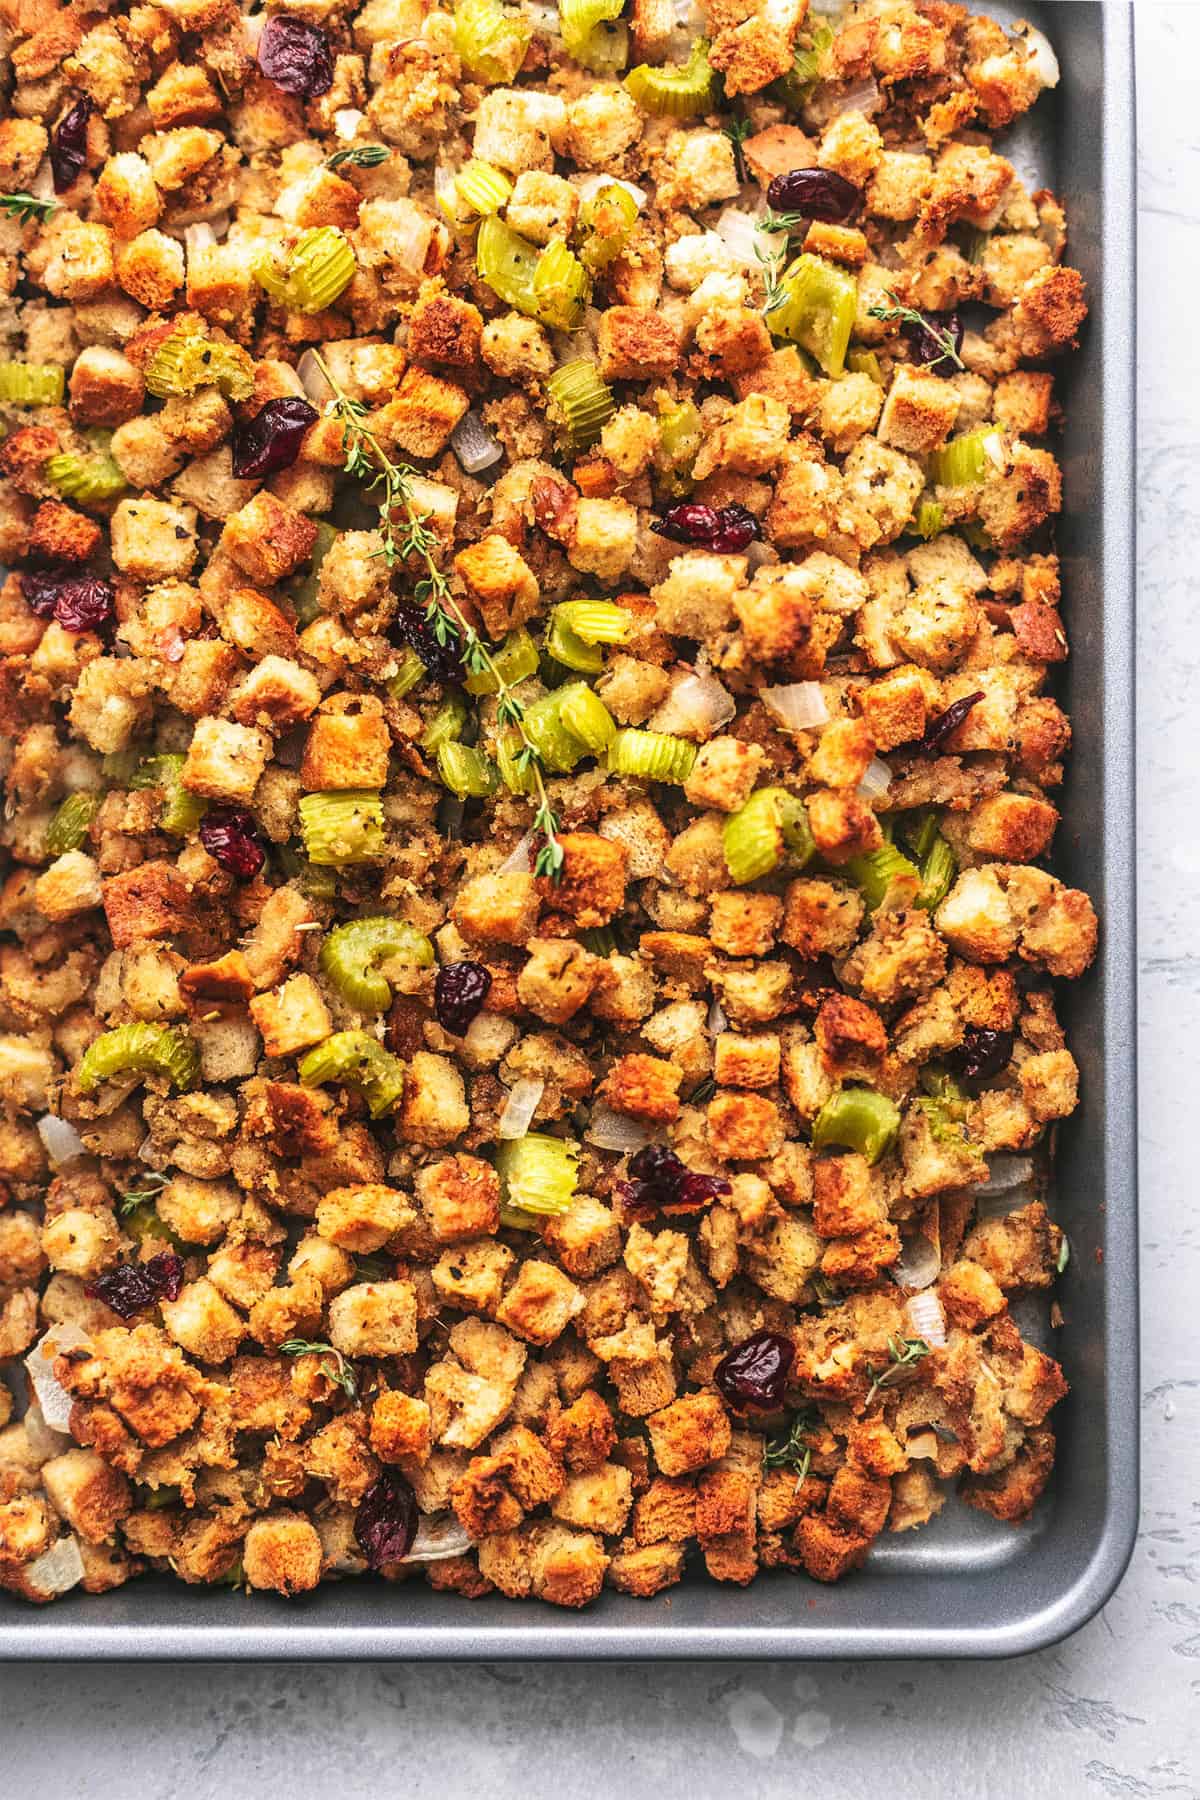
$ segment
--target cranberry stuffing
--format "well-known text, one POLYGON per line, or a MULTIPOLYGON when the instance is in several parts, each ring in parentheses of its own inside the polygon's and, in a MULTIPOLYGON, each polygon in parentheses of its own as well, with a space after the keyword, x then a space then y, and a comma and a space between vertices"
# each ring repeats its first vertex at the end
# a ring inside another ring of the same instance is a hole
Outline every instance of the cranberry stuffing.
POLYGON ((464 960, 440 966, 435 979, 434 1003, 437 1020, 450 1035, 461 1037, 484 1006, 492 985, 492 976, 485 967, 474 961, 464 960))
POLYGON ((55 193, 62 193, 71 186, 83 168, 86 157, 88 121, 94 109, 94 102, 86 95, 82 95, 70 108, 51 134, 49 153, 55 193))
POLYGON ((419 1512, 414 1491, 410 1483, 397 1469, 384 1470, 363 1496, 355 1517, 355 1537, 371 1569, 376 1570, 406 1557, 416 1536, 419 1523, 419 1512))
POLYGON ((237 479, 259 479, 288 468, 297 461, 305 433, 319 416, 317 410, 304 399, 296 396, 269 400, 252 419, 236 423, 232 436, 232 470, 237 479))
POLYGON ((667 510, 662 520, 653 526, 655 532, 674 541, 700 546, 723 553, 732 553, 742 550, 761 533, 758 519, 745 506, 735 503, 719 509, 697 502, 680 502, 667 510))
POLYGON ((298 19, 276 15, 268 19, 260 35, 257 60, 261 72, 285 93, 309 99, 329 91, 333 81, 333 59, 328 39, 323 29, 298 19))
POLYGON ((257 835, 257 824, 252 814, 245 807, 229 806, 210 810, 200 821, 199 836, 205 849, 223 869, 243 881, 253 879, 263 867, 266 855, 257 835))
POLYGON ((175 1252, 163 1252, 143 1262, 124 1263, 102 1274, 84 1290, 87 1295, 101 1300, 124 1319, 129 1319, 162 1299, 178 1300, 184 1281, 184 1264, 175 1252))
POLYGON ((431 675, 436 679, 445 682, 458 682, 463 676, 463 667, 460 641, 456 639, 446 644, 439 643, 421 605, 416 601, 403 597, 398 602, 396 624, 402 640, 415 650, 431 675))
POLYGON ((717 1388, 729 1404, 739 1409, 773 1410, 781 1405, 795 1351, 794 1342, 778 1333, 764 1330, 756 1333, 732 1350, 715 1366, 714 1379, 717 1388))
POLYGON ((978 1082, 999 1074, 1011 1061, 1014 1039, 1013 1031, 968 1026, 964 1031, 962 1043, 952 1059, 958 1072, 965 1080, 978 1082))
POLYGON ((797 213, 807 218, 827 223, 841 223, 850 218, 862 203, 862 190, 834 171, 816 167, 791 170, 772 179, 767 190, 768 204, 772 210, 781 213, 797 213))
POLYGON ((901 334, 910 345, 917 361, 933 373, 948 377, 955 373, 958 365, 946 350, 946 338, 951 339, 956 357, 960 353, 965 328, 956 310, 944 313, 927 313, 920 315, 920 320, 905 320, 900 327, 901 334))
POLYGON ((54 604, 53 615, 58 624, 66 631, 75 633, 99 629, 114 617, 115 594, 111 585, 99 577, 80 576, 67 578, 59 588, 54 604))
POLYGON ((955 701, 928 723, 920 746, 927 752, 938 752, 950 736, 964 721, 976 703, 984 698, 983 691, 977 691, 955 701))

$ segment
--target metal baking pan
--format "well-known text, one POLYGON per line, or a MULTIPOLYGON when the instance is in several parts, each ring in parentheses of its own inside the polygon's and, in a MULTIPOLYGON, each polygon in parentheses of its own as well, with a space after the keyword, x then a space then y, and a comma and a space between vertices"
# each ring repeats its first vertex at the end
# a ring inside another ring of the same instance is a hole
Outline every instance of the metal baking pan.
POLYGON ((1133 1548, 1138 1513, 1133 666, 1134 519, 1134 122, 1131 7, 1085 0, 1015 5, 977 0, 978 8, 1003 20, 1023 15, 1046 31, 1059 56, 1063 79, 1002 146, 1032 186, 1049 185, 1065 199, 1070 224, 1070 259, 1087 278, 1092 309, 1081 352, 1063 370, 1065 505, 1059 534, 1072 653, 1063 684, 1075 734, 1054 866, 1063 879, 1092 893, 1104 924, 1096 969, 1064 996, 1070 1041, 1082 1072, 1083 1107, 1059 1134, 1055 1211, 1073 1246, 1055 1345, 1072 1391, 1056 1413, 1060 1454, 1053 1483, 1030 1524, 1015 1530, 951 1502, 941 1517, 918 1533, 879 1541, 864 1570, 832 1588, 786 1574, 763 1575, 745 1590, 694 1577, 651 1602, 608 1593, 582 1616, 496 1596, 472 1604, 414 1582, 397 1588, 366 1581, 327 1585, 299 1604, 144 1579, 104 1597, 73 1596, 40 1610, 0 1597, 0 1659, 545 1659, 991 1657, 1024 1653, 1054 1643, 1086 1622, 1113 1593, 1133 1548))

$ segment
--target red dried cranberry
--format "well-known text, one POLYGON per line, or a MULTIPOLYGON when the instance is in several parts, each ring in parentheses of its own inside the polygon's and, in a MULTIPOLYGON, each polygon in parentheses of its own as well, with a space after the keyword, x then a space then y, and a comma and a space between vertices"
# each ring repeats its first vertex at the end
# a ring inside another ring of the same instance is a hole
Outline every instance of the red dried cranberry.
POLYGON ((719 509, 697 502, 681 502, 667 510, 662 519, 652 527, 655 532, 674 541, 701 546, 723 553, 734 553, 743 549, 760 534, 758 518, 745 507, 736 502, 719 509))
POLYGON ((251 880, 260 872, 265 860, 265 853, 257 835, 257 824, 252 814, 244 807, 231 806, 212 809, 200 820, 199 835, 203 846, 220 866, 240 880, 251 880))
POLYGON ((61 193, 71 186, 83 168, 86 158, 88 121, 94 109, 94 102, 84 94, 72 105, 51 134, 49 153, 55 193, 61 193))
POLYGON ((143 1262, 123 1263, 103 1273, 85 1289, 87 1295, 101 1300, 124 1319, 128 1319, 164 1298, 174 1301, 179 1298, 184 1280, 184 1264, 175 1252, 163 1252, 143 1262))
POLYGON ((795 1351, 794 1342, 778 1333, 764 1330, 754 1334, 723 1357, 714 1370, 714 1383, 728 1403, 738 1409, 747 1408, 770 1411, 781 1405, 795 1351))
POLYGON ((66 579, 59 588, 54 606, 54 619, 67 632, 79 632, 99 629, 114 617, 115 592, 109 583, 96 576, 78 576, 66 579))
POLYGON ((492 985, 492 976, 485 967, 474 961, 464 960, 440 966, 435 979, 435 1011, 438 1022, 452 1035, 462 1037, 484 1006, 492 985))
POLYGON ((628 1166, 631 1179, 622 1184, 622 1197, 627 1213, 645 1218, 658 1209, 670 1212, 686 1212, 699 1210, 717 1196, 730 1192, 730 1184, 725 1178, 690 1171, 673 1150, 662 1144, 647 1144, 631 1158, 628 1166))
POLYGON ((425 665, 431 676, 443 682, 457 682, 464 675, 460 640, 454 640, 446 644, 439 643, 421 605, 412 599, 402 597, 398 602, 396 624, 402 640, 414 649, 425 665))
POLYGON ((323 30, 302 20, 276 15, 269 18, 260 35, 257 60, 262 73, 285 93, 309 99, 329 91, 333 81, 333 60, 328 38, 323 30))
POLYGON ((976 703, 984 698, 983 691, 977 691, 955 701, 928 723, 920 746, 927 752, 938 752, 950 736, 964 721, 976 703))
POLYGON ((915 359, 932 373, 948 377, 955 373, 959 365, 947 352, 947 341, 952 343, 956 358, 961 349, 964 333, 963 321, 955 310, 942 313, 928 312, 920 315, 920 321, 907 319, 900 325, 901 334, 912 348, 915 359))
POLYGON ((297 397, 285 397, 268 401, 252 419, 237 422, 232 433, 232 470, 237 479, 259 479, 288 468, 297 461, 305 433, 319 416, 317 410, 304 399, 297 397))
POLYGON ((663 1209, 670 1213, 698 1211, 716 1199, 731 1192, 731 1184, 725 1177, 687 1171, 677 1184, 672 1200, 663 1209))
POLYGON ((760 526, 757 517, 740 503, 731 503, 717 511, 717 530, 711 542, 711 548, 716 552, 730 554, 742 551, 760 535, 760 526))
POLYGON ((956 1070, 967 1081, 981 1081, 996 1075, 1006 1068, 1011 1059, 1015 1037, 1012 1031, 978 1027, 966 1027, 962 1042, 953 1059, 956 1070))
POLYGON ((355 1519, 355 1537, 371 1569, 376 1570, 406 1557, 416 1536, 419 1523, 419 1511, 414 1490, 406 1478, 397 1469, 387 1468, 366 1491, 359 1505, 355 1519))
POLYGON ((20 579, 22 594, 27 605, 42 619, 53 619, 60 590, 69 577, 66 571, 61 570, 31 570, 22 572, 20 579))
POLYGON ((781 213, 797 213, 806 218, 828 223, 841 223, 853 215, 862 202, 862 191, 847 179, 833 171, 817 167, 793 169, 773 178, 767 189, 768 204, 773 211, 781 213))

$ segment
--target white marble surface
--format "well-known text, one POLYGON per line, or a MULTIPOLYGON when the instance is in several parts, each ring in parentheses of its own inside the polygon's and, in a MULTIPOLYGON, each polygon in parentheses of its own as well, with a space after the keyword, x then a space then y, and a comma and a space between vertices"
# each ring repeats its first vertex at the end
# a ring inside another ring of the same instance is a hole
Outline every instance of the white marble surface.
POLYGON ((1200 1796, 1200 1368, 1193 1296, 1200 1279, 1200 1219, 1194 1199, 1195 1063, 1200 1024, 1200 815, 1196 802, 1196 570, 1200 562, 1200 113, 1200 5, 1139 0, 1141 291, 1140 477, 1141 739, 1140 768, 1142 1209, 1144 1257, 1143 1528, 1129 1576, 1101 1616, 1065 1645, 1017 1664, 631 1668, 513 1668, 11 1669, 0 1671, 0 1794, 144 1800, 289 1800, 314 1794, 441 1800, 447 1795, 637 1800, 685 1785, 693 1800, 729 1795, 774 1800, 800 1793, 870 1800, 880 1791, 1007 1800, 1012 1796, 1200 1796))

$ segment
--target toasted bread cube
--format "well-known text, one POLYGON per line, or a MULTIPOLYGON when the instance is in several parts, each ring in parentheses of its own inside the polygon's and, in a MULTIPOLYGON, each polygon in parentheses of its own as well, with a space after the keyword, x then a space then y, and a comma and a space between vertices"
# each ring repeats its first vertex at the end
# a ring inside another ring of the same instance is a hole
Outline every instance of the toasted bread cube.
POLYGON ((246 1322, 206 1277, 184 1286, 177 1300, 162 1299, 160 1308, 167 1333, 190 1355, 205 1363, 221 1363, 233 1356, 248 1331, 246 1322))
POLYGON ((97 1454, 89 1449, 72 1448, 42 1464, 39 1477, 48 1497, 61 1518, 88 1543, 99 1544, 113 1540, 119 1523, 133 1508, 133 1495, 129 1482, 97 1454))
POLYGON ((168 308, 184 285, 185 267, 183 245, 160 230, 151 227, 118 247, 115 266, 116 280, 121 289, 134 300, 146 307, 159 310, 168 308))
POLYGON ((896 368, 879 423, 878 434, 880 441, 914 455, 925 455, 942 446, 953 429, 959 411, 960 397, 954 386, 936 375, 901 364, 896 368))
MULTIPOLYGON (((531 874, 512 871, 477 876, 461 884, 451 906, 451 917, 465 938, 481 943, 523 945, 534 931, 540 906, 537 880, 531 874)), ((605 923, 611 912, 594 923, 605 923)))
POLYGON ((765 754, 761 746, 744 742, 731 736, 718 736, 701 745, 684 786, 686 797, 695 806, 733 813, 745 803, 754 787, 765 754))
POLYGON ((497 1319, 527 1341, 545 1345, 553 1342, 584 1305, 584 1296, 565 1274, 551 1264, 532 1259, 521 1265, 516 1280, 497 1309, 497 1319))
POLYGON ((417 1196, 426 1214, 434 1237, 439 1243, 454 1243, 494 1234, 499 1227, 499 1180, 494 1167, 478 1158, 461 1154, 430 1164, 418 1172, 415 1183, 417 1196))
POLYGON ((309 731, 300 772, 303 785, 312 792, 354 788, 382 788, 386 784, 391 737, 382 715, 382 706, 377 697, 337 693, 324 701, 309 731))
POLYGON ((715 1393, 705 1391, 685 1396, 647 1417, 647 1427, 656 1464, 663 1475, 680 1476, 702 1468, 725 1454, 729 1447, 731 1432, 729 1420, 721 1401, 715 1393))
POLYGON ((323 1556, 321 1540, 313 1524, 302 1515, 280 1513, 257 1519, 250 1527, 243 1543, 242 1558, 247 1584, 253 1589, 272 1590, 289 1597, 315 1588, 320 1580, 323 1556))
POLYGON ((770 1087, 779 1080, 781 1051, 780 1040, 776 1034, 745 1035, 723 1031, 718 1035, 714 1049, 713 1077, 719 1085, 746 1088, 770 1087))
POLYGON ((251 726, 261 723, 277 727, 298 723, 311 716, 321 701, 321 688, 314 675, 286 656, 267 654, 237 685, 230 697, 230 708, 240 723, 251 726))
POLYGON ((778 1108, 773 1101, 757 1094, 737 1092, 717 1093, 707 1109, 706 1134, 714 1154, 723 1159, 759 1159, 775 1155, 782 1148, 785 1134, 778 1108))
POLYGON ((453 564, 479 608, 490 636, 495 639, 531 617, 537 606, 540 590, 537 578, 521 555, 501 533, 491 532, 458 553, 453 564))
POLYGON ((579 211, 579 191, 563 178, 536 169, 519 173, 505 212, 506 220, 513 229, 536 244, 547 245, 554 236, 569 240, 579 211))
POLYGON ((310 560, 316 539, 316 524, 280 501, 264 489, 227 519, 221 536, 220 547, 254 581, 269 586, 289 575, 310 560))
POLYGON ((406 372, 394 397, 374 418, 373 427, 384 442, 411 456, 427 459, 440 455, 449 441, 451 433, 470 405, 468 394, 457 385, 416 366, 411 366, 406 372))
POLYGON ((271 752, 271 743, 264 733, 223 719, 207 716, 197 721, 181 777, 182 785, 191 792, 217 799, 246 802, 250 800, 271 752))
POLYGON ((104 345, 86 345, 75 359, 69 381, 70 409, 73 420, 80 425, 117 426, 137 416, 141 411, 145 395, 143 378, 138 368, 120 351, 104 345))
POLYGON ((711 898, 709 933, 713 946, 731 956, 742 957, 767 956, 774 947, 784 905, 777 896, 736 891, 714 893, 711 898))
POLYGON ((398 1280, 354 1285, 334 1297, 328 1308, 330 1342, 346 1356, 404 1356, 417 1350, 417 1295, 412 1283, 398 1280))
POLYGON ((598 347, 600 373, 606 381, 621 380, 641 381, 668 377, 678 368, 682 348, 677 327, 659 312, 649 307, 611 306, 600 317, 598 347))
POLYGON ((333 1031, 333 1021, 319 989, 310 975, 299 973, 291 977, 278 989, 255 996, 249 1003, 250 1013, 262 1036, 264 1053, 271 1057, 287 1057, 323 1041, 333 1031))
POLYGON ((370 1428, 370 1442, 372 1450, 384 1463, 395 1463, 406 1457, 413 1457, 421 1463, 428 1458, 432 1443, 429 1407, 424 1400, 393 1390, 386 1390, 377 1396, 371 1411, 370 1428))
POLYGON ((680 1110, 679 1090, 684 1070, 675 1062, 635 1052, 618 1058, 598 1089, 599 1096, 616 1111, 629 1116, 657 1122, 670 1122, 677 1118, 680 1110))
POLYGON ((35 904, 47 919, 54 920, 64 919, 102 904, 103 893, 98 863, 91 857, 80 851, 70 851, 57 858, 39 878, 34 891, 35 904))
POLYGON ((431 1272, 434 1287, 439 1299, 464 1311, 479 1314, 493 1314, 500 1301, 504 1283, 516 1259, 510 1249, 490 1238, 482 1238, 450 1249, 435 1263, 431 1272))
POLYGON ((455 1064, 447 1058, 419 1050, 411 1057, 406 1071, 401 1102, 394 1115, 398 1134, 403 1141, 436 1148, 446 1146, 467 1129, 470 1119, 462 1076, 455 1064))
POLYGON ((564 1522, 611 1536, 623 1531, 633 1500, 632 1478, 627 1468, 610 1462, 599 1470, 571 1475, 551 1503, 551 1514, 564 1522))
POLYGON ((195 514, 193 508, 175 506, 150 498, 120 500, 111 520, 111 550, 114 563, 121 572, 140 580, 159 581, 172 577, 185 578, 196 561, 195 514))
POLYGON ((368 1182, 330 1190, 318 1202, 315 1221, 320 1236, 352 1254, 368 1254, 379 1249, 413 1217, 413 1209, 403 1195, 379 1183, 368 1182))

